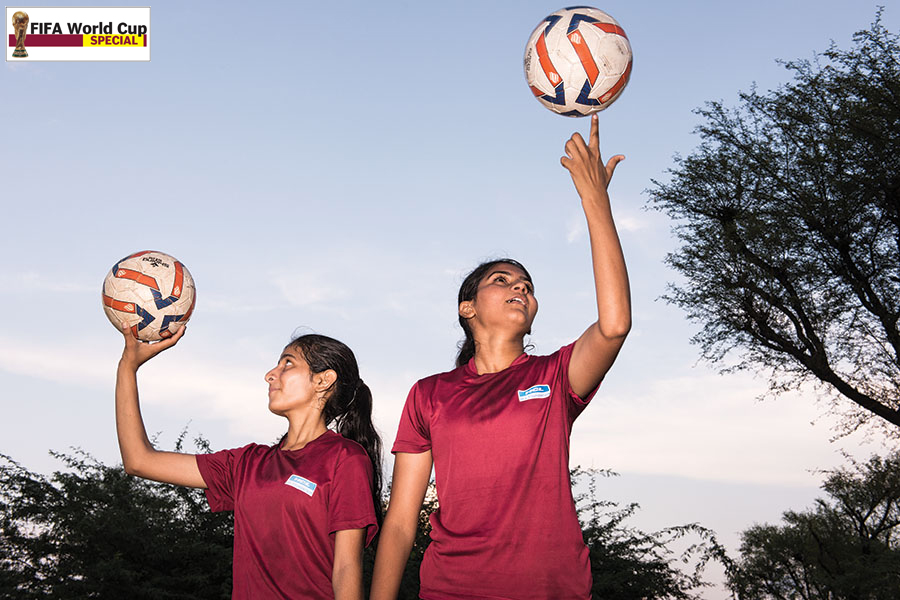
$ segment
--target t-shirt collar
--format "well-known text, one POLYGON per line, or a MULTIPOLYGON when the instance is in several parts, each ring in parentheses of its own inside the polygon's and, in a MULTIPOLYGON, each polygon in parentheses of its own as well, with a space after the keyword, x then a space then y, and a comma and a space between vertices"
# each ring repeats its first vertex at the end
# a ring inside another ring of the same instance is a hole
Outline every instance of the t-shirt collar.
MULTIPOLYGON (((483 375, 479 375, 475 363, 475 359, 473 356, 466 365, 466 374, 472 377, 481 377, 496 374, 496 373, 487 373, 483 375)), ((525 362, 531 357, 526 352, 522 352, 505 370, 525 362)), ((504 371, 499 371, 499 373, 504 371)))
POLYGON ((326 429, 326 431, 322 434, 310 441, 302 448, 290 450, 286 450, 281 447, 281 442, 277 443, 277 448, 280 452, 293 453, 299 453, 304 451, 312 445, 329 439, 338 434, 330 429, 326 429))

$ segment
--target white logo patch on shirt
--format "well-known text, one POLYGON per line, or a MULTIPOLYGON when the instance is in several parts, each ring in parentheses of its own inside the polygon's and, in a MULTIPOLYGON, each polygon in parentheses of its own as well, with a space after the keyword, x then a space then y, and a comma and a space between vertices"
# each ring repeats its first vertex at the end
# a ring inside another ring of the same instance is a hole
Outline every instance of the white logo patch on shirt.
POLYGON ((518 390, 518 398, 520 402, 536 399, 544 398, 548 398, 551 393, 550 385, 539 384, 531 387, 526 390, 518 390))
POLYGON ((317 484, 307 479, 297 475, 291 475, 285 484, 295 488, 312 497, 317 485, 317 484))

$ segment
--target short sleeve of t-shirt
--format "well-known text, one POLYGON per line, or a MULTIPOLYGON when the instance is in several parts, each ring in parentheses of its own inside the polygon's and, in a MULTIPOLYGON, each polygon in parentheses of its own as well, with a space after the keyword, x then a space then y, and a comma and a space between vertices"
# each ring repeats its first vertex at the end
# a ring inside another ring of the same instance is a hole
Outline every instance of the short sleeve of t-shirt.
POLYGON ((196 454, 197 465, 203 479, 207 486, 206 495, 210 508, 213 512, 234 510, 234 496, 235 468, 240 462, 241 458, 251 445, 240 448, 224 450, 209 454, 196 454))
POLYGON ((571 357, 574 350, 575 342, 561 348, 556 354, 558 363, 557 370, 558 378, 557 376, 558 383, 566 392, 566 396, 571 403, 570 406, 573 410, 576 416, 587 406, 596 394, 600 386, 600 382, 583 398, 580 397, 572 390, 568 374, 571 357))
POLYGON ((391 451, 395 453, 399 452, 414 453, 422 453, 431 449, 430 421, 431 414, 430 403, 423 390, 423 382, 419 381, 411 389, 402 412, 397 436, 391 451))
POLYGON ((371 461, 365 453, 349 454, 337 465, 332 487, 328 511, 328 530, 330 534, 349 529, 366 529, 366 546, 371 542, 377 531, 377 526, 371 489, 371 483, 373 475, 371 461))

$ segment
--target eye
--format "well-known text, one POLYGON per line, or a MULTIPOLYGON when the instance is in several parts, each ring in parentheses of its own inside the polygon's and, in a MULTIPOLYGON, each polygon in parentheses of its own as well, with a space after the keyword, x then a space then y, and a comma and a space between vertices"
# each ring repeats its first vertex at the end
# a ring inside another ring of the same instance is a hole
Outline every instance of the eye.
POLYGON ((495 276, 494 281, 497 282, 502 283, 506 283, 507 279, 505 275, 499 274, 495 276))

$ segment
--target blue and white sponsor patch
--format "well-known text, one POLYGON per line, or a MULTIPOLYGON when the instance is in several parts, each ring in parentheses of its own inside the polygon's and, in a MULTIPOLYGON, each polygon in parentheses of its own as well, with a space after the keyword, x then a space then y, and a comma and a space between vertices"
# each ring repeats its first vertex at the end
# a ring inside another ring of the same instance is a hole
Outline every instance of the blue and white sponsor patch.
POLYGON ((285 484, 295 488, 312 497, 317 485, 316 483, 297 475, 291 475, 285 484))
POLYGON ((544 398, 548 398, 551 393, 550 385, 539 384, 531 387, 526 390, 518 390, 518 398, 520 402, 536 399, 544 398))

